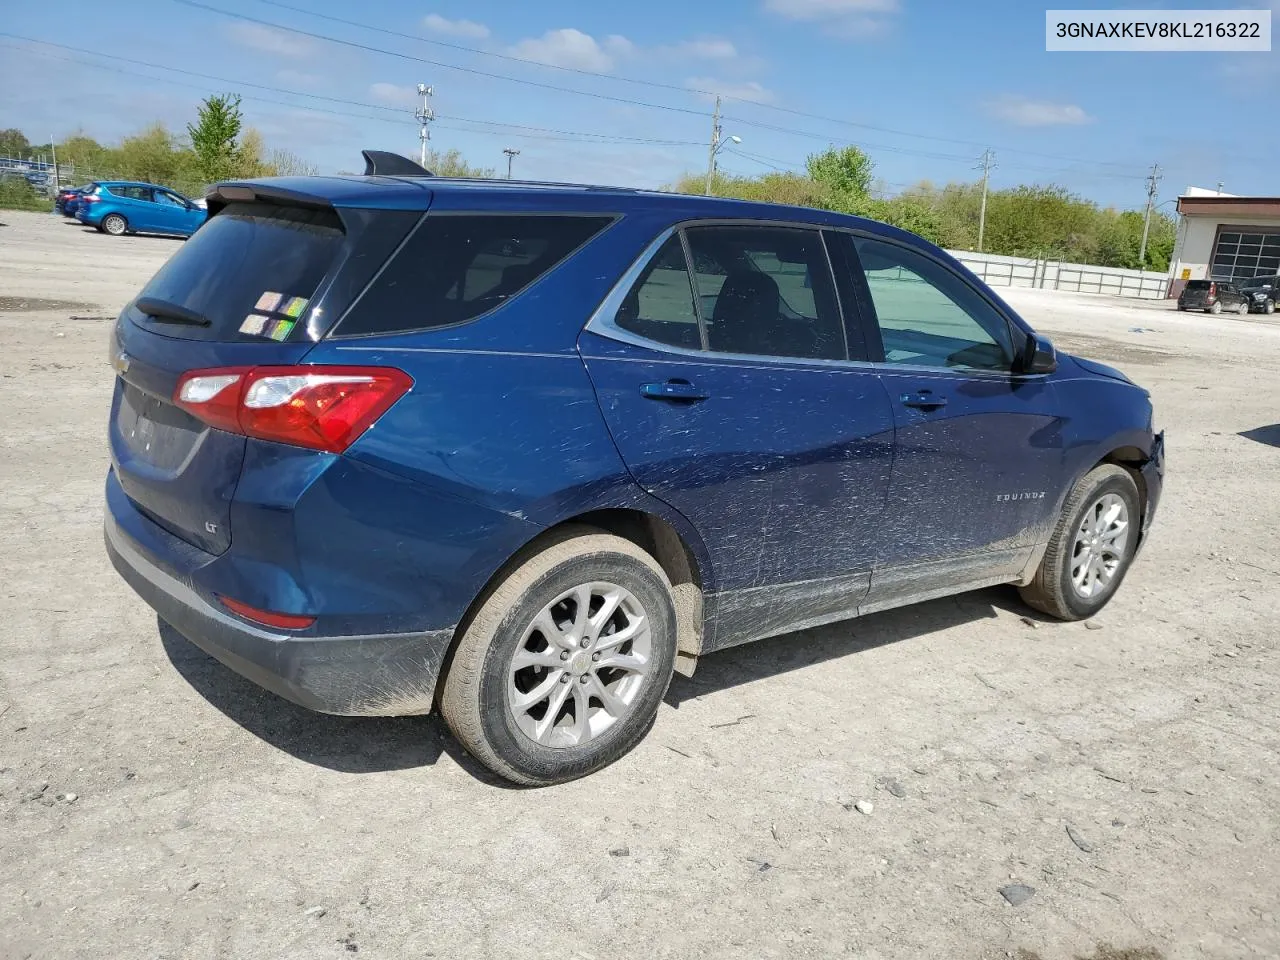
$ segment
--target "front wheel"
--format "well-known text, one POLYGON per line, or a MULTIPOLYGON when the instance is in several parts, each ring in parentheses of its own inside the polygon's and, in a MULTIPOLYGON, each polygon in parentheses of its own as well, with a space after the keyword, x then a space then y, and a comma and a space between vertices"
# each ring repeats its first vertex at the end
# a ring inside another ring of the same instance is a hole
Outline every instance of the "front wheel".
POLYGON ((495 773, 518 784, 534 786, 564 782, 594 772, 629 752, 649 730, 671 678, 676 652, 676 622, 670 582, 656 561, 632 542, 588 527, 569 528, 517 562, 479 607, 458 642, 442 688, 440 707, 449 728, 469 753, 495 773))
POLYGON ((113 236, 121 236, 127 231, 128 227, 127 221, 122 215, 112 213, 104 217, 101 223, 101 230, 106 233, 113 236))
POLYGON ((1267 299, 1263 308, 1263 312, 1268 315, 1274 314, 1276 307, 1274 300, 1267 299))
POLYGON ((1133 477, 1120 466, 1105 464, 1096 468, 1080 480, 1069 494, 1034 579, 1020 590, 1023 600, 1034 608, 1063 620, 1074 621, 1094 616, 1111 599, 1126 574, 1137 548, 1141 525, 1140 498, 1133 477))

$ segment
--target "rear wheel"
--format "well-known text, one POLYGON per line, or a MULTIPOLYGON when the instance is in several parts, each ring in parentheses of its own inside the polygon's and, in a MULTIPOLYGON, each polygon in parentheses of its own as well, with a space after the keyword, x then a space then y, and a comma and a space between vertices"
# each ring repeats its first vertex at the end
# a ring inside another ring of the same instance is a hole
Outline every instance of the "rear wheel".
POLYGON ((1022 599, 1031 606, 1062 620, 1080 620, 1094 615, 1111 599, 1124 577, 1136 551, 1141 522, 1139 494, 1133 477, 1121 467, 1106 464, 1096 468, 1080 480, 1067 497, 1062 513, 1033 581, 1021 589, 1022 599))
POLYGON ((1216 315, 1222 313, 1222 305, 1220 301, 1215 301, 1212 305, 1207 312, 1216 315))
POLYGON ((1247 315, 1250 311, 1250 307, 1248 301, 1242 301, 1237 308, 1237 313, 1242 316, 1247 315))
POLYGON ((654 559, 630 541, 586 527, 568 528, 536 552, 519 561, 483 602, 460 638, 443 685, 439 706, 453 734, 473 756, 498 775, 521 785, 545 785, 567 781, 594 772, 624 755, 641 740, 650 727, 671 678, 676 651, 675 616, 669 580, 654 559))
POLYGON ((103 232, 113 236, 120 236, 127 232, 128 226, 126 219, 121 215, 113 213, 103 218, 100 228, 103 232))

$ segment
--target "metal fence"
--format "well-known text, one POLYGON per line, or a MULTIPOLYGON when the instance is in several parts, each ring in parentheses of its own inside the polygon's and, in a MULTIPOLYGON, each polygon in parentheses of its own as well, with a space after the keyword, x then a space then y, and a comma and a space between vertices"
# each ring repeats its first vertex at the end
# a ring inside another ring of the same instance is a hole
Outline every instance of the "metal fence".
POLYGON ((1052 289, 1146 299, 1164 299, 1169 287, 1168 275, 1161 273, 1063 262, 1054 260, 1019 258, 965 251, 948 251, 991 286, 1002 286, 1052 289))

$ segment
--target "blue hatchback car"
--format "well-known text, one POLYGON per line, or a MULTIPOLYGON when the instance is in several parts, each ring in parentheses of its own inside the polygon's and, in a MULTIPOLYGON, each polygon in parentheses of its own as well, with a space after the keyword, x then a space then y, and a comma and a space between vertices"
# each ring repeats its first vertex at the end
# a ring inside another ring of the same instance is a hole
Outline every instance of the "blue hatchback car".
POLYGON ((1062 620, 1089 618, 1113 597, 1149 530, 1161 491, 1164 452, 1148 393, 1113 368, 1059 352, 956 260, 916 236, 879 223, 817 210, 620 189, 370 175, 224 183, 209 194, 209 220, 125 308, 116 326, 105 541, 118 572, 169 624, 232 669, 300 705, 345 716, 442 713, 455 736, 486 766, 518 784, 549 784, 588 774, 626 753, 649 730, 674 669, 689 675, 700 656, 740 643, 974 588, 1015 583, 1028 603, 1062 620))
POLYGON ((204 206, 165 187, 147 183, 118 181, 99 181, 85 186, 81 195, 69 202, 77 220, 113 236, 120 236, 129 233, 151 233, 190 237, 205 221, 208 212, 204 206))

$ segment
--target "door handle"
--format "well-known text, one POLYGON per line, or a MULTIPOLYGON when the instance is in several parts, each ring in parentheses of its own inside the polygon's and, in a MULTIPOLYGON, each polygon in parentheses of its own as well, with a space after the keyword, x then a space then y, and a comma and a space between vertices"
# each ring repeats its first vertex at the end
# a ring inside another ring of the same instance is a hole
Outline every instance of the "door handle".
POLYGON ((930 390, 922 390, 913 394, 905 394, 901 395, 901 401, 904 406, 928 411, 939 409, 946 406, 948 400, 944 397, 934 395, 930 390))
POLYGON ((710 393, 685 380, 673 379, 663 382, 641 384, 640 391, 642 396, 649 399, 691 403, 708 399, 710 393))

